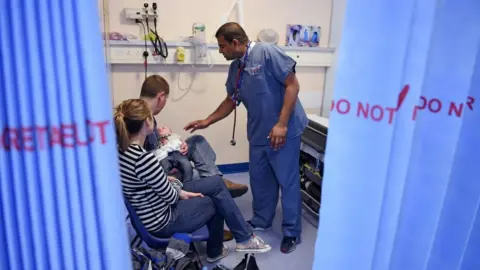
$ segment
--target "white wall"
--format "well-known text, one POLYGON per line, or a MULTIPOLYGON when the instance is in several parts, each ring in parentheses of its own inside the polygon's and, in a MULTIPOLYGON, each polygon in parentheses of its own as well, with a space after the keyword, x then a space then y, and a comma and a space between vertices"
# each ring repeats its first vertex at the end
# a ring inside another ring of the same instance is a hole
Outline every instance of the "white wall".
POLYGON ((331 102, 333 98, 335 78, 335 73, 337 64, 337 60, 338 52, 340 49, 340 44, 342 35, 344 16, 345 18, 345 11, 347 3, 347 0, 332 0, 331 24, 329 42, 328 46, 331 47, 336 48, 334 54, 334 58, 332 66, 327 70, 325 78, 325 86, 323 94, 321 113, 321 116, 325 117, 329 117, 331 102))
MULTIPOLYGON (((161 123, 168 125, 176 132, 184 136, 183 126, 190 121, 205 117, 213 111, 225 96, 225 83, 228 67, 215 67, 211 69, 204 68, 195 70, 196 74, 192 73, 191 67, 169 66, 150 66, 149 74, 156 73, 166 77, 171 85, 171 95, 166 107, 157 120, 161 123), (190 91, 181 90, 189 85, 194 78, 190 91)), ((280 45, 284 45, 284 38, 286 34, 286 24, 293 23, 318 25, 322 27, 320 46, 328 47, 329 41, 332 0, 299 0, 294 2, 285 0, 244 0, 244 26, 251 39, 256 39, 257 33, 264 28, 273 28, 280 34, 280 45)), ((165 0, 159 1, 159 23, 158 30, 163 39, 169 41, 179 41, 182 37, 191 36, 192 23, 199 22, 205 23, 207 27, 206 31, 208 37, 213 37, 216 30, 220 25, 223 14, 228 11, 232 0, 205 0, 201 1, 181 0, 165 0)), ((229 145, 232 129, 233 114, 226 119, 199 133, 205 135, 217 152, 219 164, 248 162, 248 144, 246 136, 246 113, 244 108, 240 106, 236 133, 237 145, 234 149, 229 145)), ((144 76, 144 69, 142 65, 113 65, 111 71, 111 82, 113 103, 117 104, 125 99, 138 97, 140 89, 144 76)), ((307 68, 299 67, 297 71, 301 87, 302 96, 308 101, 306 110, 310 113, 319 113, 322 93, 324 86, 325 68, 307 68), (318 99, 318 102, 311 102, 312 99, 318 99)), ((126 7, 139 8, 143 6, 143 2, 132 0, 108 0, 108 15, 106 20, 110 30, 122 33, 130 33, 140 36, 143 32, 142 27, 124 19, 121 11, 126 7)), ((235 20, 235 16, 231 16, 230 20, 235 20)))

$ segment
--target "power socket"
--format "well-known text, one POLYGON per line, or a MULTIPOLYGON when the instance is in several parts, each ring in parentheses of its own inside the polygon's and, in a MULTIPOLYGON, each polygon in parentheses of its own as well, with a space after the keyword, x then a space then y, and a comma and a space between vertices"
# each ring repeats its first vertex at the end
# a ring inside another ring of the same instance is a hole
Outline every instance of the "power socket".
MULTIPOLYGON (((146 19, 145 9, 143 8, 126 8, 124 9, 125 17, 126 19, 133 20, 138 20, 136 19, 142 20, 146 19)), ((153 8, 149 8, 147 9, 148 13, 148 18, 154 18, 154 12, 153 8)))
POLYGON ((143 54, 145 50, 143 49, 137 48, 135 51, 135 56, 142 57, 143 57, 143 54))
MULTIPOLYGON (((132 47, 134 48, 126 48, 123 52, 123 57, 125 57, 128 59, 141 59, 144 57, 143 54, 145 50, 144 48, 138 48, 132 47)), ((149 55, 151 55, 151 53, 149 50, 149 55)))

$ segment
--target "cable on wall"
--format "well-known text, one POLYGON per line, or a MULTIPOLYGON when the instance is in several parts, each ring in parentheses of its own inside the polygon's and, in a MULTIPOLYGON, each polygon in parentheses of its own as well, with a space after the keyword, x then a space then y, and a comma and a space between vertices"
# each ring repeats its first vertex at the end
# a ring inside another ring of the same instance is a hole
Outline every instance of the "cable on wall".
POLYGON ((147 43, 146 34, 147 32, 145 24, 140 20, 138 18, 135 22, 142 25, 144 36, 145 37, 144 40, 145 41, 144 46, 143 59, 144 57, 144 73, 145 79, 147 78, 148 70, 148 56, 149 56, 147 43))

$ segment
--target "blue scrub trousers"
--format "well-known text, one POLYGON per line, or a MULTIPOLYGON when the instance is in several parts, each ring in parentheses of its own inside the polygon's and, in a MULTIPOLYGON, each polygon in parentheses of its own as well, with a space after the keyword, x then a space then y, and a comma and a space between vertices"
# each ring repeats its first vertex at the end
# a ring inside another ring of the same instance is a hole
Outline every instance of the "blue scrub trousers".
POLYGON ((253 199, 253 207, 254 215, 251 221, 255 226, 265 228, 271 227, 275 215, 280 188, 282 195, 281 204, 282 202, 283 220, 282 225, 285 236, 290 236, 299 237, 301 233, 301 219, 302 209, 300 187, 299 160, 300 153, 301 135, 294 138, 288 139, 282 148, 276 151, 269 145, 262 146, 250 145, 250 149, 249 153, 250 159, 250 182, 253 199))

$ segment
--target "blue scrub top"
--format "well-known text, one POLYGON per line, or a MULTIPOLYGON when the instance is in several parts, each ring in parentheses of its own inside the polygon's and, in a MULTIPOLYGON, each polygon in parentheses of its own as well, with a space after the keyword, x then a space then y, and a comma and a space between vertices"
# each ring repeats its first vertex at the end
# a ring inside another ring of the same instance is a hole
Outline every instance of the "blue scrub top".
MULTIPOLYGON (((285 80, 290 72, 295 72, 296 62, 277 46, 270 44, 256 42, 250 50, 243 75, 243 81, 239 93, 239 98, 246 108, 248 113, 247 130, 247 136, 251 145, 265 145, 270 143, 268 136, 271 130, 278 121, 284 101, 285 89, 285 80)), ((291 114, 288 124, 287 139, 301 135, 308 123, 308 119, 301 103, 297 96, 296 104, 291 114)), ((242 60, 238 59, 232 62, 230 66, 226 86, 228 95, 233 96, 236 85, 238 68, 242 60)))

